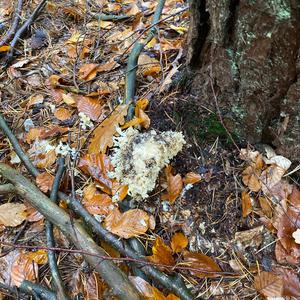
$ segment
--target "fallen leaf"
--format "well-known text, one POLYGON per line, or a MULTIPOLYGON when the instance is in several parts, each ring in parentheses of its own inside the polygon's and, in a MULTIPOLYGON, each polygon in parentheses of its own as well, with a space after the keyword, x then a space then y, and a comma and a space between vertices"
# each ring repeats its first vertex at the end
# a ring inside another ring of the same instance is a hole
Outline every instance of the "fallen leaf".
POLYGON ((247 247, 259 247, 263 240, 262 233, 264 228, 263 226, 259 226, 252 229, 238 232, 235 233, 235 241, 239 249, 244 251, 247 247))
POLYGON ((115 234, 121 237, 126 239, 144 234, 150 226, 150 216, 145 212, 139 209, 135 209, 129 210, 122 214, 116 207, 106 218, 104 222, 106 229, 115 234))
POLYGON ((11 284, 16 286, 19 287, 25 279, 26 280, 34 282, 37 280, 38 270, 38 265, 36 262, 32 260, 28 257, 27 253, 21 253, 17 258, 12 265, 11 270, 11 284))
POLYGON ((5 46, 0 46, 0 54, 1 52, 5 52, 9 51, 10 47, 9 45, 3 45, 5 46))
POLYGON ((79 112, 82 112, 91 119, 91 120, 96 121, 98 120, 102 112, 102 106, 99 100, 84 96, 79 96, 81 97, 78 97, 77 107, 79 112))
POLYGON ((252 208, 252 202, 249 193, 248 193, 245 191, 242 192, 242 198, 241 196, 242 202, 242 214, 243 218, 245 218, 251 213, 253 209, 252 208))
POLYGON ((91 184, 85 188, 84 191, 84 199, 83 197, 82 203, 87 210, 92 214, 103 215, 108 215, 110 212, 114 207, 111 197, 110 198, 107 194, 101 193, 99 192, 94 184, 91 184))
POLYGON ((128 107, 127 105, 120 105, 116 107, 116 108, 108 118, 107 118, 100 124, 98 126, 94 131, 94 135, 92 139, 88 148, 88 154, 103 152, 102 153, 106 152, 107 147, 111 147, 113 144, 113 137, 116 132, 118 126, 124 124, 124 119, 127 113, 128 107))
POLYGON ((70 106, 76 106, 77 101, 76 100, 75 96, 71 93, 66 94, 64 93, 61 94, 63 102, 70 106))
POLYGON ((107 155, 100 153, 96 154, 87 154, 79 160, 78 166, 81 170, 87 174, 91 175, 94 179, 96 179, 100 186, 100 187, 105 193, 112 194, 113 180, 108 176, 108 172, 111 172, 113 169, 109 158, 107 155))
POLYGON ((249 166, 243 171, 242 176, 242 180, 246 187, 247 186, 251 191, 255 192, 257 192, 261 189, 260 174, 260 170, 257 170, 253 165, 249 166))
POLYGON ((72 115, 70 111, 71 110, 69 110, 65 108, 61 107, 61 108, 56 109, 54 114, 55 118, 61 121, 65 121, 70 119, 72 115))
POLYGON ((32 252, 28 252, 25 254, 28 259, 35 262, 39 265, 42 265, 47 263, 48 259, 47 250, 46 250, 43 249, 32 252))
POLYGON ((84 64, 84 65, 80 67, 79 72, 79 77, 80 79, 88 81, 91 80, 96 77, 98 71, 97 70, 97 69, 99 65, 97 64, 84 64))
POLYGON ((300 279, 298 274, 294 271, 290 269, 283 267, 277 267, 272 270, 275 274, 280 276, 283 280, 283 296, 295 297, 299 297, 300 293, 300 279))
POLYGON ((7 203, 0 205, 0 224, 2 224, 6 226, 15 227, 19 225, 25 220, 27 216, 26 207, 24 204, 18 203, 7 203))
POLYGON ((148 256, 147 259, 155 263, 164 265, 168 265, 172 266, 175 265, 175 261, 172 255, 172 249, 164 243, 164 241, 159 237, 157 237, 154 244, 152 248, 152 256, 148 256))
POLYGON ((200 278, 212 278, 220 276, 217 272, 222 272, 222 271, 218 265, 213 259, 208 256, 201 253, 192 252, 186 251, 184 251, 183 255, 184 259, 184 263, 193 268, 199 269, 199 271, 191 271, 191 273, 200 278))
POLYGON ((254 278, 254 286, 257 291, 262 295, 266 297, 278 297, 282 296, 283 292, 283 281, 281 277, 273 273, 269 272, 261 272, 259 275, 254 278))
POLYGON ((201 181, 201 179, 202 179, 200 174, 192 172, 190 172, 186 174, 183 180, 184 183, 187 184, 194 184, 201 181))
POLYGON ((36 183, 39 188, 42 192, 46 193, 50 190, 51 190, 54 180, 54 176, 48 173, 49 172, 44 172, 39 174, 38 174, 36 178, 36 183))
POLYGON ((112 59, 112 60, 109 61, 109 62, 102 64, 97 67, 97 72, 101 73, 104 72, 108 72, 118 67, 120 65, 117 62, 112 59))
POLYGON ((139 57, 138 62, 139 69, 140 69, 144 77, 145 76, 149 76, 156 77, 161 70, 161 69, 159 61, 145 54, 141 54, 139 57))
POLYGON ((44 99, 44 96, 41 94, 35 94, 37 95, 30 96, 28 99, 28 101, 26 107, 29 108, 32 106, 43 103, 44 99))
POLYGON ((260 206, 264 214, 269 218, 271 218, 273 214, 273 211, 272 206, 269 200, 265 197, 259 197, 259 200, 260 206))
POLYGON ((171 241, 171 247, 173 251, 173 252, 177 253, 181 252, 186 248, 188 244, 188 240, 184 235, 184 234, 180 232, 173 234, 171 241))
POLYGON ((170 201, 172 203, 174 203, 176 199, 180 196, 183 186, 183 184, 182 179, 180 174, 178 174, 174 176, 172 174, 172 168, 170 165, 165 168, 165 173, 167 180, 167 194, 162 195, 162 199, 170 201))

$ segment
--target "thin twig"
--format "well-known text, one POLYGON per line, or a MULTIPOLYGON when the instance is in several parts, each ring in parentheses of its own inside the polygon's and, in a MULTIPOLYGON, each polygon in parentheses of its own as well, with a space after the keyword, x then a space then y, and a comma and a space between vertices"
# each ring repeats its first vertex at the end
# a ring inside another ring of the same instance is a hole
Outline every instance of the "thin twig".
MULTIPOLYGON (((48 249, 48 260, 51 273, 53 281, 53 290, 57 291, 57 295, 59 300, 65 300, 69 299, 66 293, 58 267, 57 263, 57 259, 54 251, 48 249)), ((58 167, 56 175, 51 190, 50 198, 55 204, 57 201, 57 196, 62 176, 63 176, 65 165, 64 167, 65 162, 65 158, 58 158, 58 167)), ((47 243, 47 248, 55 247, 55 241, 53 231, 53 224, 49 220, 45 220, 45 224, 47 243)))
POLYGON ((19 22, 20 17, 23 3, 23 0, 18 0, 18 1, 14 14, 14 19, 11 26, 7 32, 0 40, 0 47, 7 43, 12 37, 15 33, 17 29, 19 22))
POLYGON ((19 40, 26 31, 32 24, 35 20, 44 7, 47 1, 48 0, 42 0, 37 6, 34 10, 30 16, 22 25, 17 31, 15 34, 13 39, 10 44, 10 49, 6 56, 6 65, 10 63, 10 62, 13 58, 13 55, 15 47, 19 40))

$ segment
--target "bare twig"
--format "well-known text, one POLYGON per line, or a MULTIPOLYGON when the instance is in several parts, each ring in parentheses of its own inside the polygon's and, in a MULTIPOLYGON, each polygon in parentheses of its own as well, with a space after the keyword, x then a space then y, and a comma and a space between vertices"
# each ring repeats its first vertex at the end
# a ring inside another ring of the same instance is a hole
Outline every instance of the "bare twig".
POLYGON ((11 26, 7 32, 0 40, 0 47, 7 43, 12 37, 15 33, 17 29, 19 22, 21 12, 23 3, 23 0, 18 0, 16 8, 14 14, 14 18, 11 26))
POLYGON ((14 49, 19 40, 26 31, 32 24, 35 20, 44 7, 47 1, 48 0, 42 0, 37 6, 34 10, 32 14, 30 16, 22 25, 17 31, 15 34, 13 39, 10 44, 10 49, 6 57, 6 64, 9 64, 10 62, 13 58, 14 49))
MULTIPOLYGON (((57 292, 57 296, 59 300, 67 300, 68 296, 66 295, 64 286, 60 274, 57 263, 57 259, 54 251, 48 249, 48 260, 51 273, 53 281, 53 289, 57 292)), ((65 162, 64 158, 58 158, 58 169, 51 190, 50 198, 55 204, 57 201, 57 196, 60 183, 62 177, 64 172, 64 166, 65 162)), ((55 241, 53 231, 53 224, 48 220, 46 220, 45 225, 46 229, 47 245, 48 248, 55 247, 55 241)))
MULTIPOLYGON (((79 250, 90 251, 101 256, 106 256, 105 251, 96 244, 83 227, 80 221, 76 220, 71 221, 69 216, 65 211, 55 204, 32 183, 19 173, 4 163, 0 163, 0 174, 14 185, 18 194, 25 199, 51 222, 60 229, 69 240, 74 243, 79 250)), ((88 255, 84 255, 87 262, 96 270, 112 289, 114 294, 121 299, 128 300, 140 299, 140 295, 124 273, 111 261, 101 259, 88 255)))

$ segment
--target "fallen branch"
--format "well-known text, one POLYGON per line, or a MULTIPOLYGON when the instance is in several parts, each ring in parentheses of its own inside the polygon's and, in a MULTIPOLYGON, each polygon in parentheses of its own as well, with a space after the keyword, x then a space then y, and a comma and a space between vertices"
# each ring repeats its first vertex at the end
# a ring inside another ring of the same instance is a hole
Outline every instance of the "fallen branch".
MULTIPOLYGON (((106 256, 106 252, 95 243, 85 230, 80 221, 76 220, 71 220, 68 214, 62 209, 55 204, 46 196, 32 183, 22 175, 4 163, 0 163, 0 174, 14 185, 17 193, 26 200, 51 222, 60 229, 71 242, 78 248, 85 251, 89 251, 99 255, 106 256)), ((116 267, 116 266, 113 262, 88 255, 84 255, 84 257, 89 264, 95 268, 95 269, 113 290, 113 294, 121 299, 127 300, 140 299, 140 295, 124 273, 116 267)))
POLYGON ((15 189, 13 185, 11 184, 2 184, 4 185, 0 185, 0 195, 3 195, 11 193, 15 193, 15 189))
POLYGON ((14 14, 14 18, 11 26, 7 32, 0 40, 0 47, 7 43, 12 37, 15 33, 17 29, 19 22, 21 12, 23 4, 23 0, 18 0, 17 6, 16 6, 14 14))
POLYGON ((13 55, 15 47, 19 40, 26 31, 32 24, 35 20, 44 7, 47 1, 48 0, 42 0, 37 6, 34 10, 30 16, 22 25, 17 31, 15 34, 13 39, 10 44, 10 48, 6 56, 6 65, 10 63, 13 58, 13 55))
MULTIPOLYGON (((60 191, 58 195, 60 199, 65 200, 71 209, 84 220, 87 225, 104 241, 108 243, 124 256, 136 259, 144 259, 144 257, 140 256, 133 251, 132 248, 125 244, 116 236, 102 227, 102 226, 84 207, 77 199, 70 197, 60 191)), ((140 269, 149 276, 162 284, 164 287, 178 296, 183 300, 189 300, 193 299, 189 291, 182 280, 179 282, 168 276, 151 266, 146 266, 140 269)), ((22 161, 31 175, 35 177, 39 174, 39 172, 32 163, 21 147, 17 139, 6 123, 6 122, 0 113, 0 127, 9 139, 16 153, 22 161)))
POLYGON ((145 46, 151 41, 154 36, 156 31, 156 27, 154 25, 158 23, 160 19, 161 15, 165 2, 165 0, 159 0, 153 17, 152 24, 153 26, 150 29, 147 36, 143 42, 137 41, 134 45, 128 59, 126 76, 125 83, 125 97, 124 101, 126 104, 130 104, 128 111, 127 119, 129 120, 133 118, 134 112, 134 104, 131 102, 134 102, 134 98, 136 85, 136 75, 137 71, 138 59, 141 53, 145 46))
POLYGON ((109 15, 105 14, 101 13, 103 14, 92 14, 92 17, 98 19, 100 21, 120 21, 125 20, 131 18, 131 16, 123 15, 109 15))
MULTIPOLYGON (((68 298, 65 292, 65 289, 60 274, 57 263, 57 259, 54 251, 48 249, 48 261, 53 281, 53 290, 57 291, 57 295, 59 300, 67 300, 68 298)), ((60 184, 60 182, 64 172, 64 165, 65 161, 64 158, 58 158, 58 168, 52 187, 50 196, 50 200, 52 200, 55 204, 57 201, 57 195, 60 184)), ((53 225, 50 221, 46 219, 45 224, 47 243, 47 248, 55 247, 55 241, 53 231, 53 225)))

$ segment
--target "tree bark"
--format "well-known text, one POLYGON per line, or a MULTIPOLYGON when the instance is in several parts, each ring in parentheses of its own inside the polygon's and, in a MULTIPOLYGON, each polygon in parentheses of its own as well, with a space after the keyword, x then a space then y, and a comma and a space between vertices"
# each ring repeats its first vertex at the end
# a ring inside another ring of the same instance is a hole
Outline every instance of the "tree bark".
POLYGON ((190 8, 191 20, 188 41, 188 69, 194 73, 191 86, 191 98, 201 107, 205 106, 216 111, 216 105, 218 106, 227 129, 239 138, 239 142, 267 143, 276 147, 278 152, 294 160, 300 160, 300 55, 299 49, 300 37, 300 0, 191 0, 190 8), (213 94, 210 80, 211 80, 218 99, 217 105, 213 99, 213 94))

